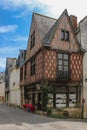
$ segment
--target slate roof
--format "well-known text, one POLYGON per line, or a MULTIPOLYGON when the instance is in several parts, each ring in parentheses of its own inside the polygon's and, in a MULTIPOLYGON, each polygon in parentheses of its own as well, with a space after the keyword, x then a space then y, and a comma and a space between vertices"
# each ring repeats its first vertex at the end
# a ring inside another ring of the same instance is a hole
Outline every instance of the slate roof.
MULTIPOLYGON (((76 35, 74 34, 75 32, 71 22, 70 18, 68 14, 67 10, 66 8, 58 19, 55 19, 45 16, 35 13, 34 14, 35 20, 37 24, 38 29, 42 42, 44 46, 47 45, 45 46, 49 46, 51 41, 53 38, 55 32, 58 26, 58 24, 59 24, 61 19, 63 15, 66 15, 67 17, 73 32, 74 36, 76 35)), ((77 43, 77 38, 76 41, 77 43)))
POLYGON ((49 32, 50 28, 54 25, 57 19, 56 19, 39 14, 35 13, 34 12, 34 17, 37 25, 40 36, 41 40, 43 39, 45 35, 49 32))

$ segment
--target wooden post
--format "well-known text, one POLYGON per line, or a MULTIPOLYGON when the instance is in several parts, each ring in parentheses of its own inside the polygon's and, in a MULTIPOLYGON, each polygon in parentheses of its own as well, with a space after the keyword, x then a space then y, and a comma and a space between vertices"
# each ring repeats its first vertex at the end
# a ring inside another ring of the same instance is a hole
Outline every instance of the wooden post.
POLYGON ((82 98, 82 116, 81 116, 83 120, 84 116, 84 106, 85 100, 86 99, 82 98))

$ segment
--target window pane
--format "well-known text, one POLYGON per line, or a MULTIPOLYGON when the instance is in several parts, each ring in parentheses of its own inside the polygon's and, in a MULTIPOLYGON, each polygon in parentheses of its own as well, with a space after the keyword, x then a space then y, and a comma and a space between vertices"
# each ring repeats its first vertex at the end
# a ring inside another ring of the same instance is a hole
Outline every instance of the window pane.
POLYGON ((30 50, 32 47, 32 41, 31 39, 30 46, 30 50))
POLYGON ((67 65, 68 67, 68 61, 64 61, 64 65, 67 65))
POLYGON ((34 31, 31 36, 30 49, 35 45, 35 31, 34 31))
POLYGON ((69 32, 67 30, 65 33, 65 40, 69 40, 69 32))
POLYGON ((64 54, 64 59, 68 59, 68 54, 64 54))
POLYGON ((61 40, 64 40, 65 34, 64 30, 61 30, 61 37, 60 35, 61 40))
POLYGON ((62 54, 58 54, 58 59, 62 59, 62 54))
POLYGON ((58 65, 62 65, 63 64, 62 60, 59 60, 58 65))
POLYGON ((35 73, 35 59, 34 57, 31 61, 31 75, 34 75, 35 73))
POLYGON ((34 43, 32 44, 34 47, 35 43, 35 36, 32 41, 34 43))
POLYGON ((58 78, 61 79, 68 79, 68 54, 60 54, 59 52, 58 57, 58 78))
POLYGON ((68 71, 68 66, 64 66, 64 71, 68 71))
POLYGON ((58 70, 63 70, 63 66, 58 66, 58 70))

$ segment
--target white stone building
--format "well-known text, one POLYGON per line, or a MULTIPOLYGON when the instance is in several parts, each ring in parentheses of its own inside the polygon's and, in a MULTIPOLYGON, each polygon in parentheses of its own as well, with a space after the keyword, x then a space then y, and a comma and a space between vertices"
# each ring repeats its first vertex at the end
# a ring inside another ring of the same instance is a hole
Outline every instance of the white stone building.
POLYGON ((5 73, 4 72, 0 72, 0 102, 4 102, 5 100, 5 82, 4 77, 5 79, 5 73))
POLYGON ((82 91, 82 95, 81 99, 85 99, 84 108, 83 113, 83 117, 86 118, 87 118, 87 17, 84 18, 84 19, 80 21, 78 30, 77 31, 77 37, 80 45, 84 53, 83 54, 83 84, 82 91))
POLYGON ((21 100, 20 87, 19 85, 20 81, 20 68, 16 66, 10 70, 10 84, 9 82, 10 86, 10 102, 8 102, 12 105, 19 106, 21 106, 21 100))
POLYGON ((5 100, 7 104, 9 104, 10 98, 10 90, 9 85, 10 87, 9 83, 10 71, 10 70, 15 67, 15 66, 17 63, 17 59, 15 58, 8 58, 6 59, 6 63, 5 76, 5 100))

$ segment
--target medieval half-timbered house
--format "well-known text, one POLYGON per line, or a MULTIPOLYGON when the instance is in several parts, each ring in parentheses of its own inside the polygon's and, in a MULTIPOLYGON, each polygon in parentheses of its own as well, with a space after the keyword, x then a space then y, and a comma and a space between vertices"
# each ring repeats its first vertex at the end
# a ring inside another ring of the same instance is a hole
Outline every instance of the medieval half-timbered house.
POLYGON ((69 16, 67 10, 65 9, 64 11, 58 19, 55 19, 35 13, 33 13, 31 26, 26 55, 26 60, 24 65, 20 69, 20 81, 21 93, 22 105, 25 101, 26 102, 32 103, 37 106, 35 107, 40 110, 43 105, 44 95, 41 90, 41 87, 45 85, 46 86, 52 87, 54 91, 52 91, 54 92, 49 94, 49 103, 50 101, 52 107, 56 108, 63 107, 70 107, 79 106, 81 99, 82 77, 82 53, 76 37, 75 35, 75 31, 77 27, 77 19, 74 15, 69 16))

